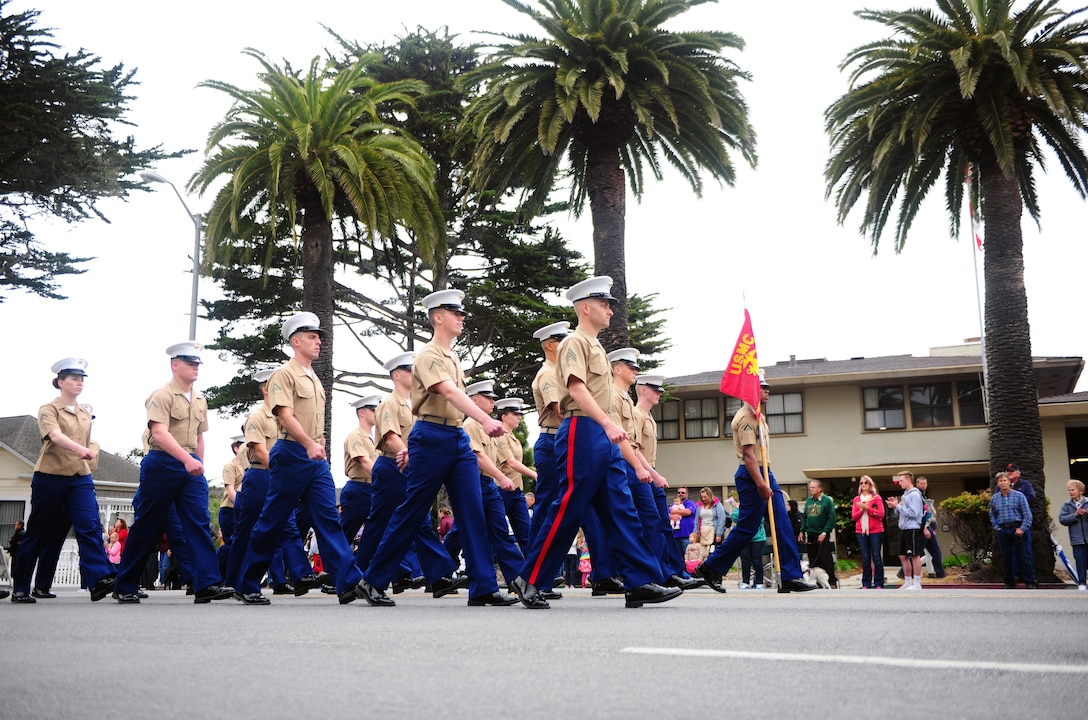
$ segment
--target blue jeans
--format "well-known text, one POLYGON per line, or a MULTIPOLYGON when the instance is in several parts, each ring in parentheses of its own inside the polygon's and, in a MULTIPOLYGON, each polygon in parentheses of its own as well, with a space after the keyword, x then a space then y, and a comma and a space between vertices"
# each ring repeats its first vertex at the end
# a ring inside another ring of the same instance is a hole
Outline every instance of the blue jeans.
POLYGON ((1072 551, 1074 556, 1075 566, 1077 571, 1079 584, 1083 585, 1086 584, 1086 572, 1088 572, 1088 545, 1082 544, 1072 546, 1072 551))
POLYGON ((1030 557, 1030 532, 1026 532, 1021 536, 1016 536, 1016 528, 1002 528, 997 531, 1000 550, 1004 561, 1005 583, 1009 587, 1015 585, 1017 577, 1021 577, 1026 583, 1035 583, 1035 573, 1030 557))
POLYGON ((882 553, 884 532, 856 535, 861 552, 862 564, 862 586, 866 588, 874 587, 882 588, 885 582, 884 567, 882 553))

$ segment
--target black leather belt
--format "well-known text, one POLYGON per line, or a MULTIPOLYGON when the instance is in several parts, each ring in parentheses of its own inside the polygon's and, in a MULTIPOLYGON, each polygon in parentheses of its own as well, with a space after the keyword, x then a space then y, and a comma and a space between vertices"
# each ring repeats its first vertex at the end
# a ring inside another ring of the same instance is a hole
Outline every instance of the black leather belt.
POLYGON ((565 418, 576 417, 589 417, 588 414, 581 410, 572 410, 564 413, 563 415, 565 418))
POLYGON ((546 427, 541 427, 540 430, 541 434, 554 435, 558 432, 558 428, 546 427))
POLYGON ((1017 522, 1018 523, 1004 523, 1000 524, 1000 529, 1016 529, 1021 527, 1021 523, 1017 522))
POLYGON ((461 426, 462 422, 461 420, 454 420, 437 416, 427 415, 421 415, 420 420, 430 423, 452 427, 457 427, 461 426))

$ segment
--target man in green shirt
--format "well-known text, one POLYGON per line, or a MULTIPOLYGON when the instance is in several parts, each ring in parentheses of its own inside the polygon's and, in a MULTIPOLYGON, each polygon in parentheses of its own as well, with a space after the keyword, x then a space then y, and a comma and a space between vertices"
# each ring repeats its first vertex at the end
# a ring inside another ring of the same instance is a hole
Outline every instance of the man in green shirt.
POLYGON ((831 588, 838 588, 838 582, 831 550, 831 535, 836 523, 836 514, 833 500, 823 493, 822 483, 816 479, 808 483, 810 497, 805 500, 801 532, 798 538, 799 542, 806 542, 810 567, 820 567, 826 571, 831 588))

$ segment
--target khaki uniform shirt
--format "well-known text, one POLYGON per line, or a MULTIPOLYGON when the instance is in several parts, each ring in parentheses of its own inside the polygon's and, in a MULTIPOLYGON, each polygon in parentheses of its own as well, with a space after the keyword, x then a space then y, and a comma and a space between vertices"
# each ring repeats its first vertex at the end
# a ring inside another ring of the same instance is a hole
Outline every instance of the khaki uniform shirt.
POLYGON ((462 425, 469 438, 473 452, 481 452, 491 459, 496 466, 500 466, 502 458, 500 458, 498 445, 495 438, 492 438, 485 433, 481 424, 473 418, 467 418, 462 425))
POLYGON ((413 366, 411 393, 413 414, 420 419, 429 416, 454 421, 459 423, 466 417, 439 394, 430 392, 429 388, 443 381, 453 382, 460 390, 465 391, 464 375, 459 360, 450 348, 443 348, 431 340, 416 357, 413 366))
POLYGON ((657 424, 651 413, 643 410, 636 405, 635 410, 636 423, 639 428, 639 432, 640 448, 643 455, 651 467, 656 467, 657 435, 657 424))
POLYGON ((588 390, 602 411, 607 412, 611 406, 614 392, 614 384, 607 355, 598 339, 578 328, 561 342, 557 350, 557 375, 560 386, 560 413, 565 413, 583 409, 578 407, 569 394, 569 380, 575 376, 584 382, 588 390))
MULTIPOLYGON (((166 425, 169 433, 187 453, 194 454, 199 437, 208 429, 206 400, 196 388, 192 388, 190 394, 191 400, 187 399, 175 379, 154 391, 145 403, 148 426, 154 421, 166 425)), ((157 444, 152 434, 148 439, 149 450, 163 450, 157 444)))
POLYGON ((269 452, 278 439, 279 433, 278 423, 270 408, 263 403, 260 408, 253 412, 247 419, 244 427, 245 439, 247 446, 247 461, 249 465, 262 469, 269 469, 260 465, 253 445, 262 443, 269 452))
POLYGON ((40 407, 38 414, 39 435, 42 439, 43 446, 33 472, 65 476, 86 475, 91 474, 93 468, 89 462, 81 459, 75 454, 55 444, 47 435, 54 430, 58 430, 75 442, 95 450, 97 446, 91 446, 90 436, 92 424, 92 413, 89 405, 77 405, 73 411, 63 404, 63 400, 59 397, 50 403, 40 407))
POLYGON ((502 437, 495 439, 494 443, 497 447, 497 453, 501 460, 498 466, 505 476, 511 480, 517 490, 523 490, 523 478, 520 472, 509 465, 507 461, 512 458, 520 462, 523 456, 521 443, 512 432, 507 432, 502 437))
POLYGON ((370 483, 372 478, 370 473, 357 458, 366 457, 372 461, 378 457, 378 452, 372 439, 361 427, 356 427, 347 437, 344 444, 345 472, 349 480, 370 483))
POLYGON ((540 427, 545 428, 558 429, 562 419, 557 413, 549 409, 553 402, 557 407, 560 400, 561 390, 557 375, 557 368, 554 362, 546 360, 536 375, 532 384, 532 389, 540 427))
POLYGON ((769 437, 769 430, 762 418, 757 421, 754 409, 750 404, 744 403, 742 407, 736 414, 731 424, 735 449, 738 460, 743 461, 743 446, 748 445, 761 446, 759 428, 763 427, 763 437, 769 437))
MULTIPOLYGON (((316 374, 309 374, 293 357, 289 362, 275 371, 268 381, 268 402, 274 412, 277 407, 291 408, 296 418, 308 436, 320 445, 324 445, 324 421, 326 394, 316 374)), ((302 438, 290 438, 281 426, 280 437, 300 441, 302 438)))
MULTIPOLYGON (((229 485, 234 487, 236 492, 241 489, 243 475, 248 463, 243 455, 237 455, 223 467, 223 481, 225 487, 229 485)), ((234 501, 224 489, 221 503, 221 507, 234 507, 234 501)))
POLYGON ((639 424, 635 421, 635 409, 629 394, 616 389, 609 412, 612 419, 628 433, 628 441, 635 450, 640 448, 639 424))
POLYGON ((375 428, 376 448, 380 453, 393 452, 387 446, 385 440, 387 433, 392 432, 399 436, 406 444, 408 436, 415 422, 410 402, 397 392, 393 392, 376 408, 376 421, 375 428))

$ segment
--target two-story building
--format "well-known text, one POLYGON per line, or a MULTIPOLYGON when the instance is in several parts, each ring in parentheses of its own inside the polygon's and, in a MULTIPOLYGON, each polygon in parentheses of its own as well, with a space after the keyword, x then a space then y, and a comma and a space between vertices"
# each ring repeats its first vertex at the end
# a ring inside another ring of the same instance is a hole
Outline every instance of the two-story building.
MULTIPOLYGON (((885 497, 895 491, 890 478, 904 468, 929 479, 929 495, 937 502, 966 490, 976 491, 989 487, 988 444, 980 346, 976 343, 932 349, 927 357, 904 355, 843 360, 790 360, 762 367, 773 389, 765 414, 771 431, 770 464, 780 485, 793 499, 804 500, 809 480, 818 479, 833 498, 848 498, 856 494, 859 476, 870 474, 885 497)), ((659 433, 658 468, 674 486, 709 487, 720 493, 730 491, 737 464, 729 425, 741 402, 719 392, 721 369, 668 379, 668 396, 655 410, 659 433)), ((1047 496, 1054 514, 1068 497, 1064 481, 1088 478, 1088 393, 1072 393, 1085 364, 1080 357, 1041 357, 1034 360, 1043 432, 1047 496)), ((953 539, 943 528, 938 539, 947 554, 953 539)), ((1057 535, 1065 543, 1064 530, 1057 535)))
MULTIPOLYGON (((28 519, 30 511, 32 473, 42 446, 36 417, 25 415, 0 418, 0 540, 5 546, 14 529, 15 521, 28 519)), ((132 500, 139 483, 139 467, 121 457, 104 451, 100 453, 98 467, 93 475, 103 525, 110 524, 120 515, 130 522, 133 518, 132 500)), ((55 584, 60 585, 79 585, 78 560, 74 535, 70 532, 58 566, 55 584)))

